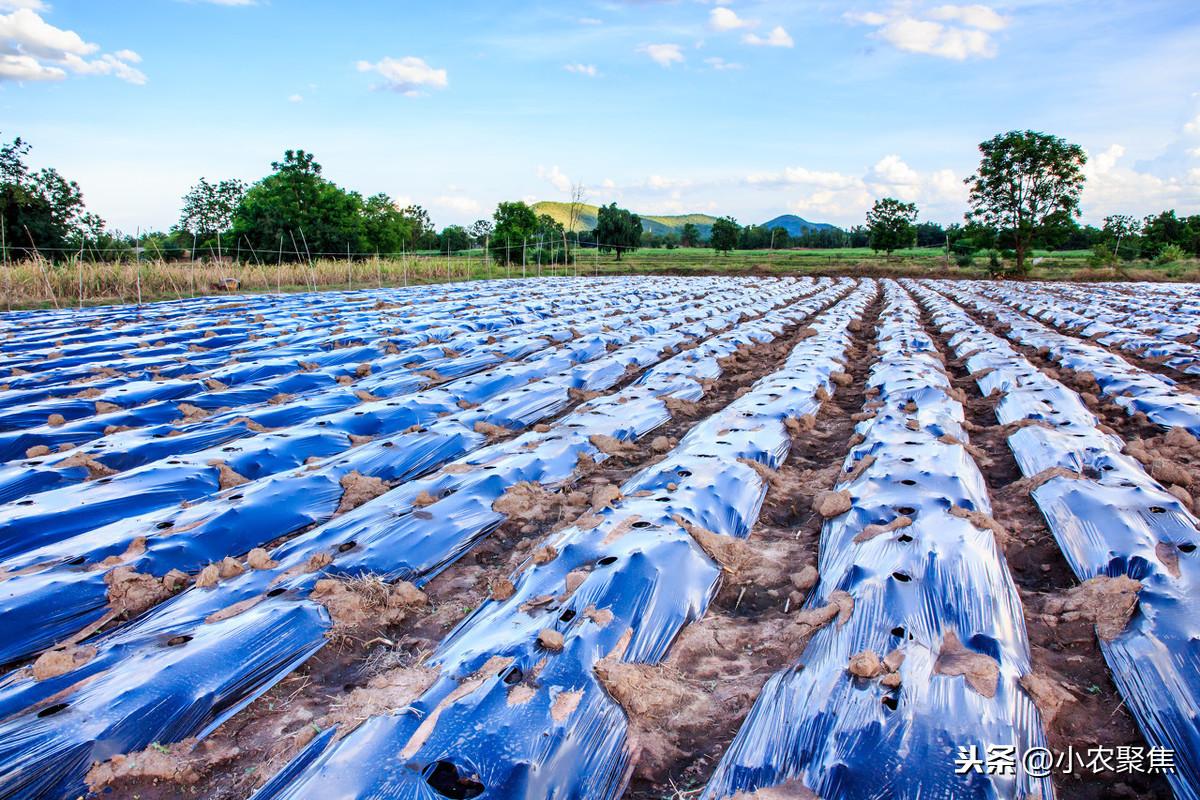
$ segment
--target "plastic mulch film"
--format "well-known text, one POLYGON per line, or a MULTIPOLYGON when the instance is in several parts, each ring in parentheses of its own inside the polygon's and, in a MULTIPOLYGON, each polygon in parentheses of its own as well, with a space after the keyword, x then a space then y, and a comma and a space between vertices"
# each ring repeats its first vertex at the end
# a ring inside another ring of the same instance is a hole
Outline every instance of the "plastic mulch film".
POLYGON ((980 526, 991 512, 984 479, 966 450, 963 409, 913 303, 898 285, 888 280, 878 336, 879 361, 870 374, 867 409, 875 414, 856 428, 864 439, 851 450, 839 488, 850 493, 852 509, 825 522, 820 541, 819 583, 805 606, 809 610, 839 608, 838 620, 815 631, 798 663, 770 678, 702 796, 714 800, 776 787, 804 797, 807 790, 822 798, 1051 798, 1054 790, 1048 779, 1031 777, 1021 767, 1025 751, 1046 746, 1039 714, 1018 681, 1030 668, 1020 599, 990 530, 980 526), (991 747, 1012 747, 1016 768, 1012 775, 960 770, 958 759, 972 750, 982 759, 991 747))
MULTIPOLYGON (((364 437, 388 436, 481 402, 496 394, 521 389, 526 383, 578 363, 597 359, 625 336, 656 333, 684 320, 685 316, 702 314, 698 301, 651 303, 639 313, 605 318, 597 311, 596 332, 573 339, 570 329, 556 324, 539 331, 551 342, 566 341, 519 360, 501 363, 481 376, 469 375, 431 389, 389 399, 365 399, 352 395, 356 404, 281 430, 254 434, 188 454, 176 453, 125 472, 30 495, 0 507, 0 559, 151 511, 210 496, 231 483, 259 478, 304 465, 308 459, 329 457, 353 448, 364 437), (628 330, 603 333, 609 322, 628 330)), ((76 477, 106 468, 76 464, 76 477)), ((724 298, 718 293, 712 300, 714 308, 738 295, 733 293, 724 298)), ((505 420, 487 420, 504 425, 505 420)), ((39 472, 38 465, 27 470, 39 472)))
POLYGON ((1117 286, 1094 284, 1083 286, 1072 284, 1022 284, 1020 297, 1011 298, 1014 307, 1058 328, 1141 357, 1151 359, 1185 373, 1200 375, 1200 348, 1196 347, 1196 299, 1187 293, 1196 287, 1178 286, 1174 297, 1167 296, 1161 291, 1146 291, 1146 285, 1128 284, 1117 286))
MULTIPOLYGON (((117 754, 208 733, 323 647, 332 624, 326 609, 310 595, 322 579, 371 576, 424 584, 506 519, 491 506, 515 484, 529 480, 553 487, 571 478, 581 455, 601 462, 606 456, 593 440, 598 434, 626 441, 644 435, 669 419, 664 396, 696 400, 706 391, 701 381, 721 375, 720 359, 742 346, 771 341, 786 329, 849 291, 848 282, 818 281, 818 293, 771 312, 774 300, 744 298, 742 307, 729 310, 734 320, 759 303, 767 313, 707 339, 708 325, 695 322, 698 345, 657 364, 624 390, 588 401, 544 431, 533 431, 471 452, 428 477, 410 481, 279 546, 260 567, 206 586, 192 587, 115 630, 83 642, 95 655, 68 673, 39 681, 21 671, 0 682, 0 797, 76 797, 89 765, 117 754)), ((659 358, 664 341, 637 341, 628 352, 651 363, 659 358)), ((543 416, 527 411, 506 412, 525 426, 543 416)), ((804 294, 812 283, 779 283, 780 291, 804 294)), ((503 396, 495 402, 518 410, 525 402, 517 396, 503 396)), ((605 372, 592 364, 574 367, 588 377, 605 372)), ((570 380, 556 384, 564 396, 570 380)), ((628 360, 618 349, 608 357, 628 360)), ((563 406, 551 403, 546 415, 563 406)))
POLYGON ((765 481, 749 462, 777 469, 787 457, 791 441, 785 422, 817 413, 821 395, 835 390, 830 375, 844 368, 849 322, 859 316, 878 289, 869 281, 810 324, 815 334, 796 345, 780 369, 756 382, 750 391, 693 428, 665 458, 628 479, 614 505, 552 536, 539 551, 550 558, 535 558, 512 576, 512 594, 483 603, 447 637, 428 664, 439 673, 431 686, 405 709, 371 719, 336 743, 315 740, 288 768, 255 795, 255 800, 328 796, 441 798, 454 786, 478 798, 617 798, 628 780, 629 732, 624 712, 598 679, 598 665, 620 662, 655 663, 663 659, 682 628, 703 614, 718 585, 721 570, 706 553, 705 538, 748 537, 766 493, 765 481))
MULTIPOLYGON (((1200 437, 1200 397, 1178 385, 1172 379, 1136 367, 1105 348, 1057 332, 1007 305, 964 290, 963 285, 957 285, 950 291, 954 296, 974 308, 994 314, 998 320, 1010 327, 1005 335, 1020 344, 1036 348, 1046 348, 1049 357, 1066 368, 1092 374, 1104 395, 1131 414, 1142 412, 1153 422, 1166 428, 1181 427, 1200 437)), ((939 290, 947 290, 946 285, 938 285, 939 290)), ((1014 292, 1005 286, 1004 293, 1014 292)))
MULTIPOLYGON (((481 378, 467 378, 400 401, 362 404, 357 413, 334 416, 325 430, 314 428, 314 434, 339 444, 346 440, 346 425, 353 432, 383 434, 381 438, 343 452, 321 453, 306 436, 293 434, 287 441, 268 433, 263 444, 298 448, 285 459, 268 460, 251 449, 253 470, 245 469, 239 459, 227 463, 248 480, 212 498, 120 518, 110 524, 12 556, 0 563, 12 575, 0 584, 0 663, 28 656, 93 624, 110 611, 111 582, 118 568, 161 579, 173 570, 189 573, 329 519, 338 511, 347 481, 384 480, 390 485, 422 475, 480 445, 484 439, 474 431, 478 423, 518 429, 563 407, 574 390, 594 391, 609 388, 631 368, 653 362, 664 348, 677 346, 693 337, 731 324, 748 306, 722 312, 718 295, 705 310, 690 305, 650 320, 626 319, 616 332, 584 336, 543 358, 506 365, 481 378), (545 379, 531 384, 528 377, 547 373, 545 379), (427 430, 409 431, 413 426, 427 426, 427 430)), ((772 300, 758 300, 760 311, 772 300)), ((183 468, 163 472, 190 474, 183 468)), ((51 525, 59 516, 48 514, 51 525)))
POLYGON ((1136 609, 1123 629, 1097 629, 1101 648, 1124 700, 1151 745, 1173 750, 1177 772, 1166 774, 1178 798, 1200 798, 1200 572, 1195 551, 1200 539, 1200 523, 1181 502, 1150 477, 1136 460, 1122 453, 1122 439, 1100 431, 1098 421, 1073 391, 1039 371, 1001 339, 984 330, 958 308, 933 292, 922 291, 922 298, 935 312, 935 322, 952 336, 951 345, 965 360, 985 396, 998 389, 1003 397, 996 411, 1001 424, 1029 421, 1007 439, 1025 477, 1047 476, 1031 493, 1079 581, 1125 577, 1138 581, 1136 609))

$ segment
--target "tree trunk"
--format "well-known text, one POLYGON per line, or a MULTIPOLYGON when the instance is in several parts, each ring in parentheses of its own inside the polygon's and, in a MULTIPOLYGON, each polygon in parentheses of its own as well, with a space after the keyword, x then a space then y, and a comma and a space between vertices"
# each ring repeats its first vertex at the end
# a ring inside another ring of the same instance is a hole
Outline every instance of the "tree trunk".
POLYGON ((1018 274, 1025 275, 1025 252, 1026 244, 1022 236, 1018 235, 1015 241, 1016 265, 1016 270, 1018 274))

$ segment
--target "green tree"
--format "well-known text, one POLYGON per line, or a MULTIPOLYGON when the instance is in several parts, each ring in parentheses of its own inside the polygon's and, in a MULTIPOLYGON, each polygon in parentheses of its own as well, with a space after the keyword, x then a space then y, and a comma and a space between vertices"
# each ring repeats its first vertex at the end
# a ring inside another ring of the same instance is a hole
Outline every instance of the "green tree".
POLYGON ((414 221, 405 215, 387 194, 378 193, 366 199, 362 205, 363 230, 366 252, 394 254, 405 250, 414 238, 414 221))
POLYGON ((442 232, 439 238, 440 242, 440 252, 459 252, 468 249, 471 245, 471 236, 465 228, 459 225, 452 225, 446 227, 442 232))
POLYGON ((494 230, 491 242, 493 256, 500 264, 521 263, 523 253, 529 239, 535 236, 538 225, 537 214, 525 203, 520 201, 516 202, 500 202, 494 215, 494 230))
POLYGON ((219 237, 225 235, 227 239, 233 223, 234 214, 244 198, 246 187, 242 181, 234 179, 211 183, 202 177, 183 197, 183 208, 175 230, 194 237, 197 250, 215 246, 220 247, 219 237))
POLYGON ((1140 226, 1138 221, 1134 216, 1117 214, 1108 216, 1104 218, 1102 230, 1104 239, 1104 244, 1109 246, 1115 255, 1126 260, 1131 260, 1136 258, 1140 249, 1137 237, 1140 226))
POLYGON ((884 251, 889 257, 894 250, 911 246, 916 240, 916 229, 915 224, 918 212, 916 205, 912 203, 904 203, 894 198, 883 198, 876 201, 871 211, 867 213, 866 221, 870 239, 870 246, 875 252, 884 251))
POLYGON ((493 235, 494 229, 492 221, 481 219, 474 222, 468 230, 469 234, 477 245, 482 245, 493 235))
POLYGON ((918 247, 923 247, 944 246, 947 240, 945 231, 940 224, 933 222, 923 222, 916 225, 916 243, 918 247))
POLYGON ((1078 217, 1080 197, 1084 181, 1082 169, 1087 159, 1082 147, 1051 135, 1027 130, 1000 134, 980 144, 982 159, 977 171, 964 181, 970 188, 970 218, 998 229, 1012 238, 1015 253, 1017 273, 1025 273, 1027 255, 1035 238, 1048 220, 1057 214, 1078 217))
POLYGON ((280 245, 287 256, 296 260, 321 255, 336 256, 348 252, 364 252, 372 247, 366 236, 361 195, 344 190, 321 176, 321 168, 312 155, 302 150, 287 150, 283 162, 272 162, 273 173, 249 188, 234 215, 232 232, 254 249, 266 253, 274 253, 280 245))
POLYGON ((639 216, 625 209, 618 208, 615 202, 607 206, 602 206, 598 209, 597 224, 594 234, 601 250, 605 252, 615 249, 617 254, 617 260, 620 261, 623 250, 636 250, 641 244, 643 227, 639 216))
POLYGON ((711 246, 718 252, 727 254, 737 246, 741 228, 733 217, 727 216, 716 220, 713 224, 710 239, 711 246))
POLYGON ((689 222, 684 224, 681 230, 679 238, 681 246, 687 248, 691 248, 698 247, 701 241, 698 227, 694 224, 689 222))
POLYGON ((0 227, 9 257, 23 258, 38 253, 52 259, 59 259, 78 246, 81 237, 94 238, 103 231, 103 220, 85 212, 82 192, 77 184, 64 178, 52 167, 32 172, 24 162, 31 145, 16 137, 11 143, 0 145, 0 227))

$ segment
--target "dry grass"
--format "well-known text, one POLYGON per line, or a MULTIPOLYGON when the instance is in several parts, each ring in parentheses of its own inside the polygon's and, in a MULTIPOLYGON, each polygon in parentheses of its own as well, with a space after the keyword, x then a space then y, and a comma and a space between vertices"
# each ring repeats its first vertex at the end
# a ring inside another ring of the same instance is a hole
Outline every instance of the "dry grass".
POLYGON ((448 262, 445 257, 411 256, 402 259, 320 260, 310 263, 239 264, 210 261, 173 261, 151 260, 118 262, 72 261, 57 264, 38 258, 0 266, 0 290, 4 298, 0 310, 39 307, 61 307, 169 299, 243 292, 291 291, 409 285, 504 276, 504 268, 483 262, 477 254, 475 258, 456 257, 448 262), (238 281, 236 288, 222 289, 226 278, 238 281))

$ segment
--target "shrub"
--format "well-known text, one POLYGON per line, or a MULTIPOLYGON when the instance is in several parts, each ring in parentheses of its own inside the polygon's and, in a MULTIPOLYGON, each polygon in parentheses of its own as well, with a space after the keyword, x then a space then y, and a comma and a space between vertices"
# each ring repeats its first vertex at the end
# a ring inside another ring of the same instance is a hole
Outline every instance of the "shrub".
POLYGON ((1157 256, 1154 263, 1160 266, 1182 261, 1187 256, 1179 245, 1169 244, 1162 249, 1157 256))
POLYGON ((1089 255, 1088 260, 1089 265, 1095 267, 1111 267, 1115 265, 1117 260, 1115 255, 1110 247, 1105 244, 1098 244, 1093 247, 1091 255, 1089 255))

